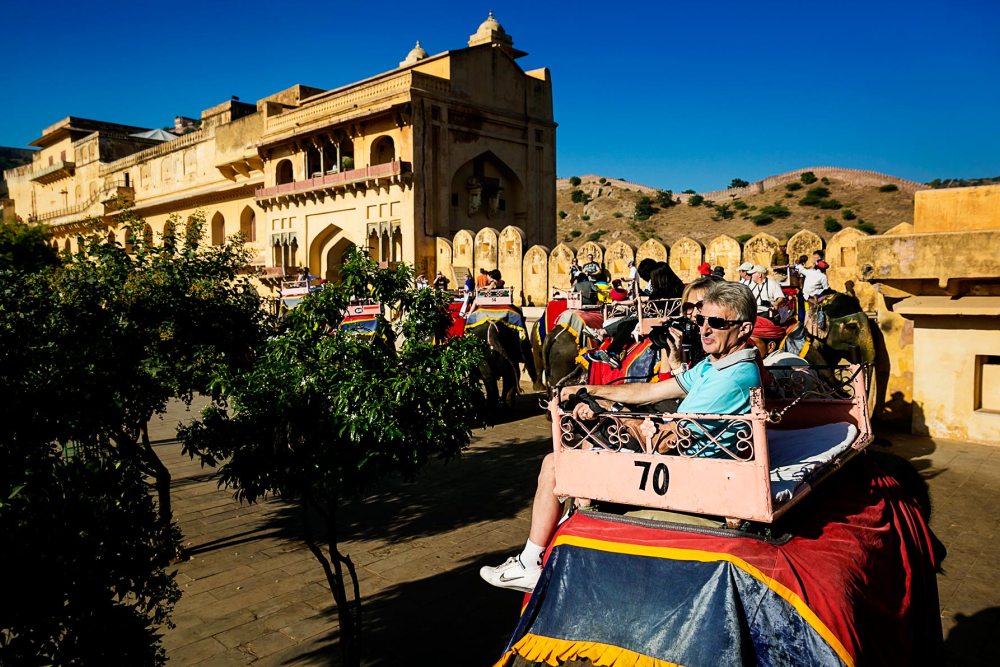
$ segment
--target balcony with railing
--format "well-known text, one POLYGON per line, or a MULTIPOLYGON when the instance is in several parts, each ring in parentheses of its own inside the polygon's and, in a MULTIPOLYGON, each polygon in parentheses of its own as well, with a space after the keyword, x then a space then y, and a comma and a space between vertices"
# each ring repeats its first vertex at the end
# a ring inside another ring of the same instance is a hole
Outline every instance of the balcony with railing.
POLYGON ((292 199, 310 193, 322 191, 334 192, 352 189, 363 189, 369 183, 404 178, 412 173, 412 163, 402 161, 392 161, 386 163, 334 173, 279 185, 257 189, 255 195, 258 203, 264 204, 283 199, 292 199))
POLYGON ((34 172, 31 177, 31 180, 42 184, 46 184, 70 177, 75 173, 75 162, 60 160, 54 163, 34 172))

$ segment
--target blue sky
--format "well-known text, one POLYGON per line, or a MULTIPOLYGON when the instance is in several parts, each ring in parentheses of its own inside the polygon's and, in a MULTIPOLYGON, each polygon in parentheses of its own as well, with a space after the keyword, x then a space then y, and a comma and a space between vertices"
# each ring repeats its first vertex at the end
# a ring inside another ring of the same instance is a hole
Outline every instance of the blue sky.
POLYGON ((0 115, 0 145, 23 146, 66 114, 152 127, 171 125, 174 115, 193 115, 234 95, 251 102, 298 82, 330 89, 395 67, 418 38, 430 54, 463 46, 490 9, 528 56, 519 61, 526 70, 544 66, 552 69, 558 137, 557 167, 560 177, 593 172, 675 190, 723 188, 734 177, 752 180, 790 169, 822 165, 872 169, 916 180, 1000 175, 1000 2, 993 0, 826 2, 514 2, 382 3, 222 1, 148 4, 101 0, 86 2, 5 2, 5 56, 0 64, 0 89, 6 94, 0 115))

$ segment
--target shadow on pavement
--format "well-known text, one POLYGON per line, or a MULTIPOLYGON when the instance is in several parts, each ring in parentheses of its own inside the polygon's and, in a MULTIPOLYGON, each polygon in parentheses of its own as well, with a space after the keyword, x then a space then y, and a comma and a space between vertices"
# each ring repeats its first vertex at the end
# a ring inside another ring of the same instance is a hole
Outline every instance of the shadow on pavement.
MULTIPOLYGON (((498 551, 469 562, 457 563, 455 569, 423 579, 393 586, 364 600, 364 666, 385 666, 427 664, 442 665, 489 665, 498 660, 517 623, 523 594, 498 589, 484 583, 478 576, 478 568, 483 564, 500 560, 507 554, 498 551)), ((283 664, 340 664, 335 632, 287 657, 283 664)), ((326 615, 335 618, 336 612, 332 604, 326 615)))
POLYGON ((991 607, 977 612, 970 617, 960 613, 955 616, 955 625, 948 634, 945 643, 945 651, 946 665, 991 665, 996 664, 995 650, 989 649, 1000 631, 1000 607, 991 607))

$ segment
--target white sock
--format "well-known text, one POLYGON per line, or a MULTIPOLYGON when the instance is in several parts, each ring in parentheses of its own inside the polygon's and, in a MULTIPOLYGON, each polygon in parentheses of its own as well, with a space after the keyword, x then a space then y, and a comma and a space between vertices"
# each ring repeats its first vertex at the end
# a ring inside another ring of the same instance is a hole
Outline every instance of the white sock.
POLYGON ((541 557, 545 548, 534 543, 529 538, 523 550, 519 556, 521 562, 527 569, 538 568, 541 564, 541 557))

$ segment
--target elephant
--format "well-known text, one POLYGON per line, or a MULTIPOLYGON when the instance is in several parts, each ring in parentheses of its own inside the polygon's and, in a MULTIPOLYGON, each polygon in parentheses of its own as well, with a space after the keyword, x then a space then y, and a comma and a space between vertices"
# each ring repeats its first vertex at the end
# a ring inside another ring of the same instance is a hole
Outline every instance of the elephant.
POLYGON ((783 348, 818 366, 832 366, 846 361, 869 364, 869 408, 874 412, 881 402, 886 373, 881 370, 887 360, 879 353, 878 328, 873 326, 856 297, 838 292, 831 292, 811 305, 804 320, 786 337, 783 348), (873 372, 879 387, 872 386, 873 372))
POLYGON ((519 387, 520 375, 520 364, 524 362, 530 378, 535 382, 537 376, 527 341, 522 341, 515 330, 495 320, 491 320, 483 325, 467 331, 468 335, 476 336, 485 341, 488 349, 486 360, 480 366, 480 373, 484 383, 488 403, 494 405, 501 403, 510 407, 514 406, 519 387), (498 388, 502 381, 502 391, 498 388))

